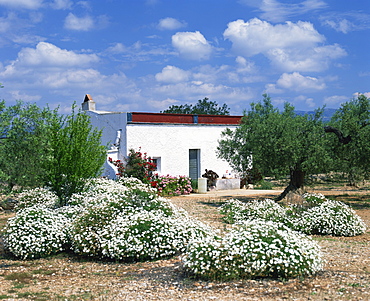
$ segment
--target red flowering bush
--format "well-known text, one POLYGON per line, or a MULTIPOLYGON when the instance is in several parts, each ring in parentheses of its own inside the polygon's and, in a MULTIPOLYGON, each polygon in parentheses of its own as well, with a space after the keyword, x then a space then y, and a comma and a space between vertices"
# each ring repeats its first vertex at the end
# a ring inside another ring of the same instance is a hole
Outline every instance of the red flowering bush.
POLYGON ((125 160, 125 162, 118 160, 115 161, 110 158, 108 160, 118 168, 118 177, 134 177, 142 181, 143 183, 150 184, 152 180, 153 173, 156 169, 156 165, 151 158, 147 156, 147 153, 141 153, 141 148, 137 151, 130 149, 128 156, 125 160))
POLYGON ((170 175, 162 176, 155 174, 151 182, 151 186, 157 189, 159 194, 163 196, 174 196, 179 195, 188 194, 192 191, 191 182, 189 178, 184 176, 175 177, 170 175))

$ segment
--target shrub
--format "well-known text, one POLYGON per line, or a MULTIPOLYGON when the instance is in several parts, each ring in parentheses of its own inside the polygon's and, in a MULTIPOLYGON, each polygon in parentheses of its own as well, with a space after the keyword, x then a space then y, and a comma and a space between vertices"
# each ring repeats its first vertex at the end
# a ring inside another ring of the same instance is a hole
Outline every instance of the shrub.
POLYGON ((192 190, 191 180, 187 177, 183 176, 176 177, 168 175, 164 176, 161 176, 157 174, 153 178, 151 182, 152 187, 153 187, 157 190, 160 195, 165 196, 174 196, 179 195, 190 194, 192 190))
POLYGON ((191 272, 200 277, 210 279, 228 279, 249 278, 266 277, 283 278, 303 276, 313 274, 321 270, 323 265, 321 252, 319 245, 304 235, 294 231, 283 225, 269 221, 257 220, 250 220, 242 223, 236 226, 223 237, 209 236, 205 239, 201 239, 195 240, 190 243, 186 252, 182 259, 185 267, 191 272))
POLYGON ((283 223, 287 226, 295 230, 308 234, 331 235, 336 236, 353 236, 361 234, 366 231, 366 225, 356 212, 344 203, 327 199, 322 194, 304 194, 305 199, 302 204, 291 204, 286 207, 282 206, 271 200, 258 201, 257 200, 246 203, 241 202, 237 200, 230 200, 221 207, 220 211, 224 216, 224 220, 229 223, 236 223, 242 221, 260 219, 283 223))
POLYGON ((361 217, 357 215, 355 211, 345 204, 341 202, 332 200, 328 200, 317 206, 313 207, 304 212, 294 225, 301 231, 305 233, 338 236, 354 236, 359 235, 365 232, 367 227, 361 217))
POLYGON ((9 219, 4 231, 4 239, 6 248, 14 254, 14 255, 23 259, 27 259, 43 257, 65 250, 68 244, 68 240, 69 220, 62 215, 58 214, 51 210, 42 206, 33 206, 21 210, 13 217, 9 219))
POLYGON ((23 209, 27 207, 30 207, 36 205, 43 206, 46 208, 51 208, 49 209, 55 208, 58 204, 58 198, 56 194, 48 189, 44 188, 33 188, 35 189, 31 189, 25 190, 19 194, 17 199, 18 201, 15 208, 17 210, 23 209))
POLYGON ((233 223, 242 221, 247 220, 260 219, 269 220, 273 221, 280 222, 285 220, 286 210, 281 206, 274 201, 269 199, 266 199, 261 201, 257 200, 253 200, 246 203, 240 202, 242 201, 232 199, 226 202, 220 209, 221 213, 225 215, 224 219, 226 222, 233 223))
POLYGON ((137 152, 133 149, 130 149, 127 158, 125 158, 125 163, 120 160, 113 161, 110 157, 109 161, 117 167, 118 171, 118 177, 133 177, 138 179, 145 183, 149 184, 151 181, 153 173, 156 169, 156 165, 153 161, 152 158, 147 156, 147 153, 142 153, 140 148, 137 152))
POLYGON ((172 256, 184 251, 189 241, 197 237, 202 237, 207 233, 208 229, 200 223, 195 222, 184 215, 176 215, 168 216, 159 211, 144 211, 129 215, 122 214, 108 224, 101 231, 101 241, 103 248, 103 255, 112 259, 121 260, 137 261, 150 260, 172 256))

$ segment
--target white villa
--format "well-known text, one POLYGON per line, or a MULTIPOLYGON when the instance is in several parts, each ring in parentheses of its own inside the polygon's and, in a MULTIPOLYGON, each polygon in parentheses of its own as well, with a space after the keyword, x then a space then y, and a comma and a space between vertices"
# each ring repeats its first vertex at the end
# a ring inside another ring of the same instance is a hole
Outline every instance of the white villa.
MULTIPOLYGON (((217 158, 216 151, 221 134, 226 128, 237 128, 243 116, 210 115, 171 114, 163 113, 125 112, 113 112, 96 110, 96 105, 91 96, 87 94, 82 105, 82 110, 91 117, 92 126, 102 130, 102 143, 109 146, 108 156, 115 160, 123 160, 127 155, 130 149, 139 150, 148 154, 157 164, 157 173, 161 175, 188 176, 193 179, 200 178, 206 169, 216 172, 221 177, 234 178, 232 169, 226 161, 217 158)), ((114 179, 116 172, 107 159, 104 175, 114 179)), ((239 188, 238 184, 233 184, 231 188, 239 188)))

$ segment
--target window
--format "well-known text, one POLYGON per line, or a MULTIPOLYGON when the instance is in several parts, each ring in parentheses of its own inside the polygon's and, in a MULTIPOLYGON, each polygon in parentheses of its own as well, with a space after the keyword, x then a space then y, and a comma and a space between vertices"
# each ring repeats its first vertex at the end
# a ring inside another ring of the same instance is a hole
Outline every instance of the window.
POLYGON ((161 172, 161 157, 153 157, 152 160, 152 162, 156 164, 156 168, 155 171, 159 173, 161 172))

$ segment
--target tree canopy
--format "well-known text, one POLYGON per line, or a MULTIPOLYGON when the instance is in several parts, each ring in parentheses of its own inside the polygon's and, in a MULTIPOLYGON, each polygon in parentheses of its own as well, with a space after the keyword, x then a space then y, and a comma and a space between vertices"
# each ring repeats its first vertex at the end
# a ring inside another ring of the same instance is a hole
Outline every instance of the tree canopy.
POLYGON ((305 176, 310 173, 314 173, 325 170, 330 162, 327 145, 321 117, 324 110, 317 110, 315 114, 310 116, 306 115, 302 116, 295 114, 293 105, 286 103, 282 112, 273 106, 270 97, 265 94, 262 101, 251 104, 251 109, 245 113, 240 126, 235 131, 228 129, 223 132, 218 148, 218 156, 228 162, 242 176, 251 166, 266 176, 273 176, 277 177, 290 175, 289 185, 278 199, 282 199, 289 191, 303 188, 305 176))
POLYGON ((343 103, 333 116, 325 131, 333 134, 327 134, 330 140, 330 144, 331 150, 335 164, 334 169, 346 173, 348 176, 351 184, 355 184, 360 180, 368 177, 370 173, 370 99, 361 93, 358 97, 354 98, 347 102, 343 103))
POLYGON ((35 104, 24 103, 19 101, 14 106, 6 106, 5 101, 0 101, 0 137, 4 138, 0 140, 0 181, 9 193, 15 187, 38 187, 47 186, 52 188, 63 203, 72 193, 83 189, 83 179, 95 177, 99 175, 106 156, 106 147, 101 145, 101 132, 91 127, 89 116, 80 111, 76 113, 73 108, 72 114, 66 116, 58 114, 57 110, 52 110, 48 108, 40 108, 35 104))
POLYGON ((168 113, 189 114, 195 114, 218 115, 228 115, 230 114, 230 110, 226 104, 223 104, 220 108, 216 101, 209 101, 208 97, 203 99, 204 100, 198 100, 197 104, 193 105, 191 104, 177 105, 173 105, 171 106, 167 109, 160 113, 168 113))

